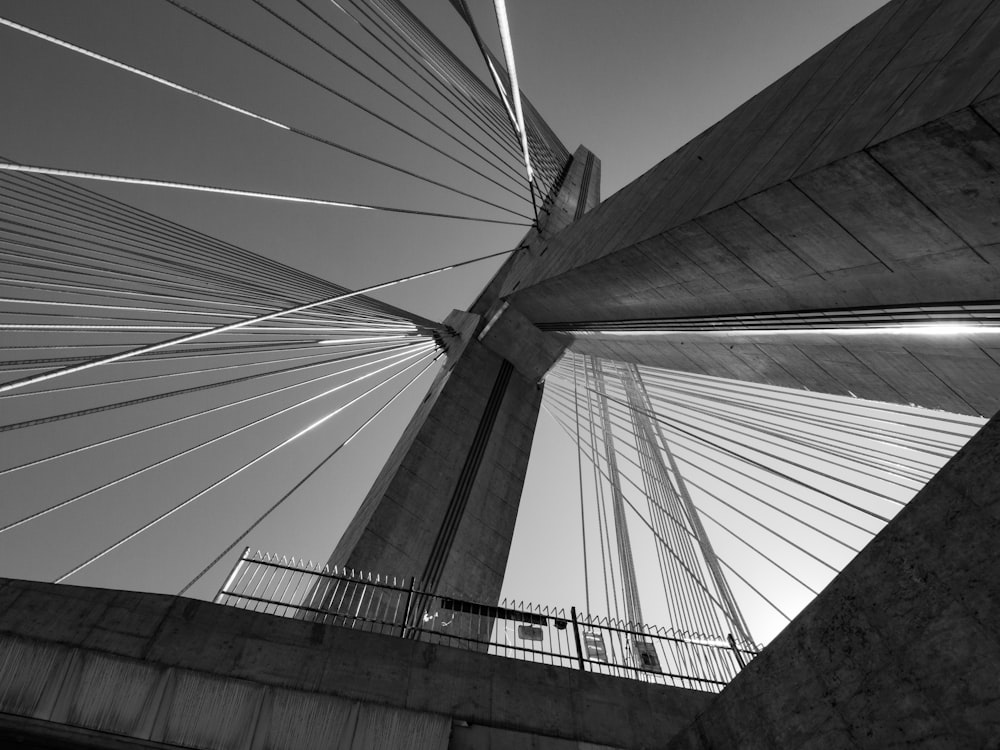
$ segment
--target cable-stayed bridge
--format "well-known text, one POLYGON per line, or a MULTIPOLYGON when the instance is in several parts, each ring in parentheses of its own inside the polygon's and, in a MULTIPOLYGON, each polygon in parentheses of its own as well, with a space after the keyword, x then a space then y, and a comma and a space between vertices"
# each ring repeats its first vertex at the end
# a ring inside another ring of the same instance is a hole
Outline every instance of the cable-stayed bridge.
MULTIPOLYGON (((101 50, 16 18, 0 18, 7 36, 23 37, 70 64, 104 67, 142 87, 305 144, 358 169, 356 198, 7 156, 0 166, 4 253, 3 513, 0 537, 12 561, 54 542, 59 549, 15 572, 21 577, 128 589, 127 575, 183 547, 186 571, 163 589, 257 609, 316 624, 331 621, 400 636, 492 653, 509 644, 515 653, 600 675, 607 664, 634 678, 703 691, 725 683, 756 652, 753 610, 787 623, 924 488, 959 486, 959 479, 928 483, 997 409, 996 289, 997 69, 989 42, 997 32, 995 4, 892 2, 610 199, 600 202, 600 160, 583 146, 571 154, 519 90, 509 24, 497 1, 498 55, 467 2, 453 3, 479 58, 463 62, 403 4, 381 0, 335 4, 257 2, 253 18, 164 0, 163 12, 265 66, 381 130, 362 147, 331 130, 101 50), (391 274, 355 291, 96 190, 108 185, 386 217, 527 230, 517 245, 391 274), (499 601, 539 413, 575 444, 575 467, 559 483, 571 511, 560 511, 544 555, 573 548, 584 610, 604 621, 499 601), (327 567, 239 555, 247 539, 283 513, 310 518, 295 502, 316 481, 337 482, 337 505, 357 508, 327 567), (504 263, 471 306, 437 323, 371 296, 495 258, 504 263), (403 420, 414 413, 371 488, 343 498, 359 444, 386 442, 386 417, 403 420), (370 199, 365 171, 420 187, 408 205, 370 199), (682 661, 691 647, 727 649, 727 668, 682 661), (421 172, 403 157, 417 148, 445 166, 421 172), (530 645, 566 637, 566 655, 530 645), (389 606, 377 587, 410 594, 389 606), (340 73, 296 57, 305 48, 340 73), (438 207, 422 200, 430 189, 446 198, 438 207), (512 641, 498 641, 500 624, 510 621, 512 641), (444 624, 476 623, 457 637, 444 624), (267 23, 285 36, 269 45, 267 23), (670 629, 659 642, 648 624, 670 629), (377 92, 376 106, 357 91, 377 92)), ((100 731, 199 746, 169 714, 186 693, 163 677, 134 712, 133 732, 83 720, 68 684, 94 676, 75 662, 58 666, 26 710, 23 670, 37 670, 15 627, 9 712, 100 731)), ((835 591, 888 566, 879 586, 944 552, 923 530, 906 536, 902 561, 883 561, 876 544, 806 612, 822 612, 835 591)), ((541 735, 612 742, 614 730, 547 729, 518 713, 517 726, 541 735)), ((956 616, 931 593, 915 605, 932 625, 947 611, 957 629, 981 610, 956 616)), ((942 533, 963 534, 972 560, 988 527, 943 526, 942 533)), ((978 473, 961 495, 977 507, 990 497, 978 473)), ((770 653, 794 662, 795 624, 770 653)), ((759 659, 721 701, 780 657, 759 659)), ((281 714, 271 696, 238 709, 281 714)), ((891 619, 870 629, 889 644, 898 634, 891 619)), ((358 707, 343 726, 379 721, 358 707)), ((996 454, 981 435, 965 455, 996 454)), ((235 744, 265 741, 266 721, 235 744)), ((695 716, 680 710, 671 734, 695 716)), ((936 672, 914 678, 927 690, 936 672)))

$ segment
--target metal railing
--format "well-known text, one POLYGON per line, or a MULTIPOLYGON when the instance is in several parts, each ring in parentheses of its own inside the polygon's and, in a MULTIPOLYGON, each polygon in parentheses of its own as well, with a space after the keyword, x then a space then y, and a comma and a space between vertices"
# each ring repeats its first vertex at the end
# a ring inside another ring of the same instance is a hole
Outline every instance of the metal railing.
POLYGON ((737 643, 731 634, 726 638, 631 623, 554 608, 504 601, 497 607, 446 597, 422 590, 416 582, 334 568, 246 549, 217 595, 216 603, 272 614, 463 648, 505 657, 711 692, 719 692, 759 650, 754 644, 737 643))

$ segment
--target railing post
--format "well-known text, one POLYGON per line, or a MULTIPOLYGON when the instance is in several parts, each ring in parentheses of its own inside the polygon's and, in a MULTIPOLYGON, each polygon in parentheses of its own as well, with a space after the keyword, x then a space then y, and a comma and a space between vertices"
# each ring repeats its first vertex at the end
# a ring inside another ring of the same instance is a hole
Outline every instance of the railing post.
POLYGON ((229 576, 222 585, 212 603, 222 603, 221 598, 224 593, 229 594, 226 590, 236 579, 237 574, 241 572, 251 548, 248 545, 244 550, 229 576))
POLYGON ((730 633, 726 635, 731 648, 735 655, 738 664, 741 671, 745 666, 745 664, 737 646, 734 636, 730 633))
POLYGON ((571 618, 578 659, 579 667, 581 671, 585 671, 585 665, 582 648, 578 624, 577 613, 575 607, 571 607, 571 618))
POLYGON ((413 595, 415 586, 415 578, 411 577, 408 589, 406 602, 404 612, 403 623, 402 621, 400 636, 401 638, 406 636, 406 631, 411 612, 413 595))

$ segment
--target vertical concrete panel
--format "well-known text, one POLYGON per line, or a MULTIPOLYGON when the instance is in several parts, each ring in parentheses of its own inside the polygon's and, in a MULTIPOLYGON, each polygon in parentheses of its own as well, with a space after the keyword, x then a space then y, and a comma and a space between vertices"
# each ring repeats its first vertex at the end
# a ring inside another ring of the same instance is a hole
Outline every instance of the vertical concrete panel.
POLYGON ((90 653, 86 655, 81 676, 65 722, 114 734, 135 735, 146 713, 157 709, 149 700, 155 696, 161 670, 153 666, 130 660, 90 653))
MULTIPOLYGON (((526 284, 542 275, 549 276, 564 260, 560 249, 552 245, 551 240, 555 235, 566 230, 573 222, 588 158, 594 155, 582 146, 576 150, 568 167, 562 184, 549 209, 549 214, 543 214, 543 230, 540 234, 534 230, 530 231, 520 244, 527 249, 511 258, 508 269, 497 277, 502 278, 496 289, 497 296, 506 296, 521 285, 526 284)), ((588 193, 588 201, 598 202, 600 195, 600 163, 594 156, 596 163, 590 174, 591 182, 588 193)), ((486 311, 476 305, 471 310, 482 315, 486 311)), ((495 285, 493 280, 489 286, 495 285)))
POLYGON ((153 740, 187 746, 220 750, 243 750, 255 732, 258 714, 264 694, 264 688, 247 682, 237 682, 185 672, 179 675, 160 732, 154 733, 153 740))
POLYGON ((6 636, 0 639, 0 711, 18 715, 33 715, 47 689, 57 674, 59 665, 68 657, 66 650, 53 645, 45 645, 6 636))
POLYGON ((386 747, 401 750, 447 750, 451 728, 451 721, 449 717, 426 713, 419 713, 369 704, 363 704, 360 710, 355 734, 349 746, 350 750, 381 750, 386 747))
POLYGON ((278 689, 273 692, 271 718, 262 737, 257 736, 264 750, 325 750, 329 748, 348 748, 354 735, 359 704, 331 696, 318 696, 295 691, 278 689))

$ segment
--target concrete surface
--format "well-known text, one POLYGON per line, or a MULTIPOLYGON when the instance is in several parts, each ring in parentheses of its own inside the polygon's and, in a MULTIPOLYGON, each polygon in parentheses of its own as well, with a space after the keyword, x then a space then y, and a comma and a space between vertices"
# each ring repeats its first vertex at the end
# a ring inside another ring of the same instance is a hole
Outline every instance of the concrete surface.
POLYGON ((504 367, 505 360, 474 338, 458 359, 440 378, 406 431, 332 555, 330 564, 402 578, 416 577, 428 589, 444 595, 488 603, 498 600, 542 393, 536 381, 504 367))
POLYGON ((447 747, 453 721, 465 727, 490 727, 526 736, 539 747, 566 747, 549 741, 595 742, 622 748, 653 748, 687 724, 709 701, 712 695, 536 664, 338 627, 276 617, 178 597, 0 579, 0 745, 9 746, 15 736, 69 738, 71 747, 83 747, 95 737, 139 739, 122 747, 147 747, 143 742, 215 748, 399 747, 447 747))

